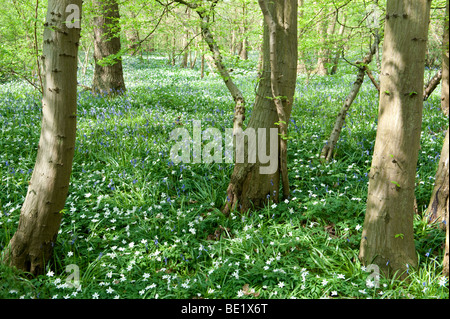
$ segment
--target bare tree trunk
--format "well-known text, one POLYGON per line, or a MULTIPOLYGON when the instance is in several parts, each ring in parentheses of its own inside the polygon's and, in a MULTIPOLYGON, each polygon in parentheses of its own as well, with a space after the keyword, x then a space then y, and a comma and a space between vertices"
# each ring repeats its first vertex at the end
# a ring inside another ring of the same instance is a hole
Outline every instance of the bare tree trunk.
POLYGON ((443 261, 443 275, 449 277, 449 222, 448 224, 449 218, 449 201, 447 201, 446 220, 446 236, 445 249, 443 261))
POLYGON ((441 90, 442 94, 441 99, 441 108, 445 115, 449 117, 449 1, 447 0, 446 5, 446 10, 444 26, 444 34, 442 48, 443 48, 442 55, 442 85, 441 90))
MULTIPOLYGON (((340 59, 344 49, 344 42, 340 45, 335 44, 335 56, 333 61, 333 65, 331 69, 330 74, 336 74, 338 68, 339 62, 340 59)), ((345 29, 345 26, 346 16, 344 15, 342 23, 340 26, 338 33, 339 39, 339 41, 344 41, 340 39, 344 33, 345 29)), ((378 36, 375 37, 378 38, 378 36)))
POLYGON ((248 60, 248 37, 247 33, 248 29, 247 23, 246 12, 246 4, 244 1, 242 9, 242 19, 243 23, 242 28, 242 34, 243 36, 241 49, 239 53, 240 58, 243 60, 248 60))
POLYGON ((409 267, 417 267, 417 256, 415 250, 413 228, 415 179, 421 132, 424 78, 424 64, 430 12, 430 0, 387 0, 385 28, 382 62, 378 126, 371 169, 369 176, 369 183, 366 213, 362 235, 359 258, 364 265, 375 264, 388 276, 393 276, 398 270, 400 275, 404 276, 409 267))
MULTIPOLYGON (((304 74, 308 73, 308 70, 306 66, 305 59, 305 55, 303 51, 304 50, 300 50, 299 55, 299 59, 298 63, 297 72, 300 74, 304 74)), ((298 16, 301 21, 304 17, 304 0, 298 0, 298 16)), ((303 39, 299 38, 299 42, 303 39)))
POLYGON ((235 133, 238 128, 242 128, 243 122, 245 118, 245 101, 242 93, 232 80, 232 79, 228 71, 224 65, 222 61, 222 57, 218 45, 214 39, 212 34, 209 29, 209 17, 200 13, 199 13, 201 20, 201 27, 204 38, 209 48, 213 55, 212 57, 217 70, 225 83, 235 103, 234 131, 235 133))
POLYGON ((42 274, 45 270, 45 266, 52 256, 55 244, 68 191, 75 145, 76 129, 77 83, 77 65, 78 45, 80 37, 80 29, 76 24, 66 23, 71 21, 71 12, 67 13, 66 9, 71 5, 77 8, 72 11, 76 19, 80 19, 82 0, 49 0, 45 25, 42 61, 43 69, 44 89, 42 103, 42 125, 36 161, 25 200, 22 208, 18 227, 8 246, 3 253, 3 262, 34 275, 42 274))
MULTIPOLYGON (((182 60, 181 65, 182 68, 187 68, 188 66, 188 59, 190 54, 190 50, 188 49, 189 41, 189 29, 185 26, 184 25, 185 30, 185 34, 183 38, 182 48, 184 51, 182 60)), ((190 12, 187 8, 186 14, 187 12, 187 18, 190 19, 190 12)))
POLYGON ((205 59, 205 55, 202 51, 201 60, 201 79, 205 78, 204 77, 204 73, 205 59))
MULTIPOLYGON (((278 128, 277 122, 281 125, 280 150, 277 155, 278 159, 278 167, 274 173, 262 174, 260 168, 264 167, 259 158, 255 163, 246 162, 242 163, 236 163, 230 181, 227 191, 227 201, 223 210, 226 215, 235 209, 244 212, 253 207, 261 207, 269 200, 279 201, 280 177, 283 176, 283 191, 285 195, 289 194, 289 186, 287 177, 285 151, 281 145, 287 133, 287 126, 291 113, 296 81, 298 52, 297 47, 297 0, 286 1, 282 0, 271 1, 259 0, 260 5, 265 17, 263 51, 264 60, 261 80, 258 90, 254 108, 247 129, 263 129, 266 133, 271 128, 278 128)), ((266 137, 266 151, 270 146, 266 137)))
MULTIPOLYGON (((435 178, 435 183, 431 198, 425 215, 429 220, 429 222, 438 222, 443 230, 446 231, 446 245, 443 264, 444 265, 443 270, 444 275, 448 276, 448 239, 449 235, 448 231, 449 199, 449 128, 448 126, 443 145, 437 171, 435 178)), ((449 104, 449 94, 448 90, 449 86, 449 29, 448 21, 449 7, 449 0, 446 0, 446 13, 444 21, 443 49, 442 52, 442 80, 441 103, 441 108, 445 115, 448 116, 449 104)), ((439 82, 435 80, 434 82, 439 82)))
POLYGON ((423 97, 423 99, 425 102, 439 84, 442 78, 442 70, 439 70, 432 78, 425 87, 423 97))
POLYGON ((231 35, 230 50, 230 54, 233 55, 235 54, 236 48, 236 43, 235 45, 236 39, 236 32, 233 28, 231 35))
MULTIPOLYGON (((239 54, 240 58, 243 60, 248 60, 248 40, 246 35, 242 41, 242 45, 241 50, 239 54)), ((246 32, 245 30, 244 32, 246 32)))
POLYGON ((188 63, 189 51, 187 47, 187 46, 189 42, 189 32, 187 29, 185 32, 185 37, 184 35, 183 40, 182 47, 184 51, 181 63, 180 67, 181 66, 182 68, 186 68, 188 67, 188 63))
MULTIPOLYGON (((333 17, 331 22, 327 24, 327 18, 319 25, 319 34, 321 38, 321 44, 318 55, 317 72, 318 75, 329 75, 328 68, 329 63, 330 65, 330 57, 329 38, 333 35, 335 31, 335 27, 336 23, 337 13, 334 13, 333 17)), ((326 17, 327 12, 323 13, 326 17)))
MULTIPOLYGON (((442 98, 441 107, 444 113, 449 117, 449 0, 446 0, 446 12, 444 24, 443 58, 442 93, 442 98)), ((445 250, 443 262, 443 274, 449 278, 449 210, 449 199, 448 186, 447 188, 447 205, 445 217, 446 225, 446 237, 445 250)), ((447 148, 446 156, 447 156, 446 164, 447 166, 447 177, 449 173, 448 162, 449 152, 447 148)), ((448 149, 448 143, 449 127, 447 130, 447 147, 448 149)), ((446 181, 447 185, 448 185, 448 180, 446 181)))
POLYGON ((376 51, 376 48, 379 42, 379 38, 376 38, 368 54, 364 59, 362 63, 359 64, 359 69, 356 81, 354 83, 352 89, 347 97, 344 102, 344 104, 338 114, 334 127, 330 136, 328 140, 321 151, 320 158, 327 161, 331 160, 333 156, 333 152, 338 140, 343 126, 345 122, 346 115, 350 107, 357 95, 363 82, 366 71, 366 66, 371 62, 373 55, 376 51))
POLYGON ((122 60, 122 56, 117 56, 121 50, 121 46, 119 32, 120 32, 119 21, 120 17, 118 4, 116 0, 95 0, 94 4, 99 16, 94 17, 94 54, 95 66, 93 84, 93 92, 109 95, 121 94, 126 90, 123 75, 122 60), (106 63, 102 60, 109 57, 114 57, 106 63))
MULTIPOLYGON (((245 118, 245 101, 242 93, 233 81, 223 62, 222 56, 218 46, 209 28, 209 16, 210 12, 208 12, 203 8, 194 3, 189 3, 183 0, 175 0, 175 2, 181 3, 196 11, 200 18, 200 25, 203 37, 209 48, 212 54, 212 62, 226 85, 235 103, 234 132, 235 135, 238 129, 242 128, 243 122, 245 118)), ((218 0, 211 0, 212 5, 210 10, 213 10, 218 0)))
MULTIPOLYGON (((132 25, 129 29, 125 30, 127 31, 125 32, 128 44, 127 45, 129 50, 132 50, 132 56, 136 55, 140 49, 140 41, 139 30, 134 27, 136 26, 132 25)), ((130 12, 131 18, 134 20, 137 16, 135 12, 131 11, 130 12)))
POLYGON ((430 222, 436 222, 440 223, 441 228, 445 230, 446 218, 445 220, 447 205, 448 207, 449 193, 449 133, 447 127, 447 132, 444 141, 441 153, 441 155, 437 171, 435 178, 435 184, 429 204, 427 210, 425 214, 430 222))

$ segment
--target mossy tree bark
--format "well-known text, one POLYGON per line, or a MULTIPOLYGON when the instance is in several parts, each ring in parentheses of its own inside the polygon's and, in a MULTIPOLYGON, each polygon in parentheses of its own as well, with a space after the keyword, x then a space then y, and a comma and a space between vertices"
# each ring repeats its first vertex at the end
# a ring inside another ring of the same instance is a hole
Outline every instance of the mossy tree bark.
POLYGON ((403 276, 409 267, 417 267, 418 262, 414 242, 413 225, 415 176, 420 142, 423 102, 424 66, 431 2, 427 0, 387 0, 385 28, 382 62, 378 126, 371 169, 370 173, 366 213, 362 235, 359 258, 364 265, 377 264, 386 276, 391 276, 398 271, 403 276))
POLYGON ((44 33, 42 62, 43 74, 42 125, 35 166, 21 211, 18 228, 3 253, 2 258, 5 263, 35 275, 41 274, 45 271, 45 267, 52 255, 57 236, 68 191, 75 145, 76 129, 77 83, 77 59, 80 34, 80 28, 71 26, 65 22, 70 21, 71 11, 66 12, 69 5, 76 7, 81 15, 82 0, 49 0, 44 33))

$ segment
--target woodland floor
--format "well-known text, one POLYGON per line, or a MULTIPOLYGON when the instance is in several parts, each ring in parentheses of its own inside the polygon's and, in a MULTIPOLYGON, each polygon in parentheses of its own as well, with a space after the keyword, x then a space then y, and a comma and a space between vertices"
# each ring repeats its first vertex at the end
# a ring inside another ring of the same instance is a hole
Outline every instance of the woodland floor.
MULTIPOLYGON (((173 164, 170 160, 170 132, 181 124, 192 133, 192 120, 202 120, 202 129, 213 127, 223 130, 232 127, 233 103, 221 79, 212 73, 200 79, 200 71, 168 66, 165 59, 155 56, 148 59, 126 58, 124 66, 127 93, 114 99, 106 99, 81 90, 79 94, 77 140, 70 191, 54 255, 44 275, 31 279, 0 265, 0 298, 253 298, 309 298, 448 298, 448 280, 442 276, 443 245, 446 235, 435 225, 430 225, 421 218, 431 195, 447 122, 440 110, 440 87, 424 104, 423 130, 417 173, 416 193, 418 208, 414 223, 416 244, 420 265, 418 269, 411 269, 407 281, 380 279, 379 287, 375 286, 374 276, 360 264, 357 258, 364 217, 368 177, 376 130, 378 98, 376 90, 367 79, 350 110, 332 162, 321 164, 318 155, 334 123, 335 118, 355 78, 355 70, 343 65, 338 75, 325 77, 313 76, 308 80, 299 74, 290 129, 288 162, 292 198, 243 215, 233 213, 226 219, 219 210, 226 199, 226 191, 233 164, 173 164), (73 289, 67 282, 67 265, 77 265, 82 286, 73 289)), ((40 103, 38 94, 25 82, 0 83, 0 248, 4 248, 15 231, 35 159, 40 125, 40 103)), ((233 66, 235 81, 245 95, 248 105, 247 121, 250 116, 256 85, 255 60, 233 66)), ((93 69, 88 69, 85 76, 80 76, 80 83, 90 85, 93 69)), ((426 80, 433 75, 433 70, 427 70, 426 80)))

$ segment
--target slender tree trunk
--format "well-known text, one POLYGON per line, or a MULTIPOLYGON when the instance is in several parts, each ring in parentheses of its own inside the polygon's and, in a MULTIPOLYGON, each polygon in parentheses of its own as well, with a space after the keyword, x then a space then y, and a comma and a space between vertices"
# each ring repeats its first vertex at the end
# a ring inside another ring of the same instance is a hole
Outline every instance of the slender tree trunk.
POLYGON ((183 38, 182 48, 184 51, 181 63, 181 65, 179 65, 183 68, 187 68, 188 66, 189 50, 187 47, 187 46, 189 42, 189 32, 187 29, 183 38))
MULTIPOLYGON (((267 138, 270 135, 266 132, 271 128, 280 128, 276 123, 281 124, 281 134, 286 134, 292 107, 292 103, 295 89, 297 69, 297 0, 277 0, 269 2, 264 0, 259 1, 265 18, 263 50, 263 66, 262 75, 253 111, 247 129, 264 129, 267 138)), ((260 169, 264 166, 259 159, 254 163, 236 163, 231 178, 227 191, 227 201, 223 211, 226 215, 235 209, 244 212, 253 207, 261 207, 269 200, 279 201, 280 180, 283 175, 283 186, 284 195, 289 194, 287 175, 282 172, 283 166, 286 162, 286 154, 283 150, 281 140, 286 141, 280 136, 280 150, 278 154, 278 168, 274 173, 262 174, 260 169)), ((265 148, 269 149, 269 141, 266 137, 265 148)))
POLYGON ((439 84, 442 78, 442 70, 439 70, 431 79, 425 87, 423 96, 423 100, 426 101, 435 89, 439 84))
POLYGON ((205 78, 204 77, 204 73, 205 59, 205 55, 202 51, 201 58, 201 79, 205 78))
MULTIPOLYGON (((448 276, 449 271, 448 270, 448 239, 449 235, 448 230, 449 200, 449 128, 448 126, 442 149, 439 163, 435 179, 435 183, 434 187, 428 208, 425 214, 429 220, 429 222, 438 222, 440 226, 446 233, 446 246, 444 255, 443 268, 444 275, 448 276)), ((449 6, 449 0, 446 1, 446 11, 444 26, 442 58, 442 80, 441 103, 441 109, 448 118, 449 102, 449 26, 448 22, 449 6)))
MULTIPOLYGON (((190 55, 190 51, 188 47, 189 41, 189 29, 185 26, 184 25, 185 30, 185 34, 183 38, 182 47, 182 48, 184 51, 182 60, 181 65, 182 68, 187 68, 188 66, 188 59, 190 55)), ((187 19, 190 19, 190 12, 191 11, 187 10, 187 19)))
POLYGON ((245 100, 242 93, 233 81, 228 71, 222 61, 222 57, 218 46, 209 28, 209 17, 202 13, 198 12, 201 19, 201 27, 203 36, 212 54, 213 61, 215 65, 217 70, 222 78, 228 89, 235 103, 234 131, 235 133, 238 128, 242 128, 243 122, 245 118, 245 100))
POLYGON ((126 90, 123 75, 122 60, 122 56, 117 56, 121 50, 119 21, 120 17, 118 4, 116 0, 95 0, 94 5, 99 15, 94 18, 94 58, 95 64, 93 84, 93 91, 100 94, 111 95, 121 94, 126 90), (104 58, 113 57, 112 61, 104 62, 104 58))
MULTIPOLYGON (((333 60, 333 65, 331 69, 330 74, 336 74, 338 68, 339 62, 340 59, 344 49, 344 43, 346 43, 342 40, 341 40, 345 30, 345 26, 346 16, 344 16, 338 32, 338 40, 344 42, 339 45, 337 43, 335 46, 335 56, 333 60)), ((374 37, 378 39, 378 36, 374 37)))
MULTIPOLYGON (((442 98, 441 107, 444 113, 449 117, 449 0, 446 0, 446 12, 444 26, 443 56, 443 64, 442 87, 442 98)), ((443 263, 443 274, 449 277, 449 205, 450 207, 449 200, 448 186, 447 188, 447 205, 445 217, 446 225, 446 239, 444 256, 443 263)), ((448 142, 449 128, 447 128, 447 135, 446 140, 447 146, 447 150, 446 154, 447 158, 446 162, 447 170, 447 177, 449 173, 448 160, 449 155, 448 146, 448 142)), ((448 185, 448 180, 446 181, 447 185, 448 185)))
POLYGON ((231 56, 232 55, 236 55, 235 54, 236 48, 235 50, 236 44, 235 45, 236 39, 236 31, 233 29, 231 33, 230 51, 231 56))
MULTIPOLYGON (((263 57, 263 35, 261 35, 258 47, 259 56, 258 57, 258 64, 257 69, 258 79, 260 79, 262 75, 263 65, 264 58, 263 57)), ((261 27, 262 31, 264 27, 264 22, 262 22, 261 27)))
POLYGON ((74 152, 76 129, 77 83, 77 59, 80 34, 79 26, 69 24, 65 21, 71 21, 71 12, 67 13, 66 9, 70 5, 75 5, 74 17, 80 19, 82 0, 49 0, 44 33, 43 53, 42 58, 43 73, 42 125, 36 161, 25 200, 22 207, 18 227, 8 246, 3 253, 3 260, 8 264, 17 268, 35 275, 42 274, 45 270, 45 265, 51 258, 59 229, 63 210, 67 196, 74 152))
MULTIPOLYGON (((140 41, 139 30, 133 25, 131 25, 129 29, 127 29, 125 33, 126 37, 128 43, 127 44, 129 50, 132 50, 132 56, 136 55, 140 50, 140 41)), ((133 20, 137 18, 137 16, 135 12, 131 11, 130 13, 131 17, 133 20)))
POLYGON ((239 53, 240 58, 243 60, 247 60, 248 58, 248 37, 247 33, 248 29, 246 15, 246 4, 244 1, 243 5, 242 18, 243 23, 242 30, 242 34, 243 36, 241 49, 239 53))
POLYGON ((375 52, 379 42, 379 38, 376 38, 368 54, 364 59, 362 63, 359 64, 359 69, 356 81, 354 83, 352 89, 345 100, 343 105, 336 119, 334 127, 331 133, 329 138, 321 151, 320 158, 327 161, 331 160, 333 156, 334 149, 336 145, 340 135, 340 133, 345 122, 346 115, 350 107, 357 95, 363 82, 366 71, 366 66, 370 63, 375 52))
POLYGON ((323 76, 328 74, 326 63, 328 57, 326 52, 328 51, 325 49, 326 43, 327 33, 326 22, 324 21, 318 25, 318 31, 320 39, 320 47, 318 53, 317 67, 316 68, 317 74, 323 76))
POLYGON ((445 230, 446 219, 445 218, 448 205, 449 195, 449 133, 447 128, 446 136, 444 140, 437 172, 435 176, 435 183, 431 198, 427 210, 425 214, 430 222, 438 222, 443 230, 445 230))
POLYGON ((427 0, 387 0, 385 30, 382 61, 380 102, 379 106, 378 125, 371 170, 369 174, 369 184, 366 213, 362 235, 359 257, 364 265, 377 264, 388 277, 399 271, 403 276, 410 267, 417 267, 417 256, 415 250, 413 228, 415 178, 420 140, 422 117, 424 77, 424 64, 431 2, 427 0))
MULTIPOLYGON (((245 101, 242 93, 233 81, 227 69, 223 63, 223 59, 218 46, 209 28, 210 20, 210 12, 205 11, 204 7, 199 7, 198 4, 185 2, 184 0, 175 0, 175 2, 181 3, 196 11, 200 18, 200 25, 202 34, 204 39, 207 44, 212 55, 212 62, 226 85, 235 103, 234 132, 236 135, 237 130, 242 128, 243 122, 245 118, 245 101)), ((212 0, 212 5, 211 9, 212 11, 219 0, 212 0)))
MULTIPOLYGON (((297 72, 300 74, 304 74, 308 73, 308 71, 305 60, 305 55, 303 51, 304 50, 300 50, 299 55, 299 59, 298 63, 297 72)), ((298 16, 300 21, 304 19, 304 0, 298 0, 298 16)), ((299 44, 302 40, 300 35, 298 42, 299 40, 299 44)))
MULTIPOLYGON (((242 45, 240 53, 239 52, 240 59, 244 60, 248 60, 248 40, 246 35, 242 41, 242 45)), ((244 32, 246 32, 245 30, 244 32)))
POLYGON ((442 71, 441 104, 441 108, 443 112, 446 116, 449 116, 449 1, 447 0, 446 5, 446 10, 444 26, 444 34, 442 48, 442 71))
MULTIPOLYGON (((335 29, 337 15, 335 12, 333 16, 331 23, 326 18, 319 26, 319 34, 321 38, 321 44, 318 55, 317 72, 320 75, 329 75, 328 68, 329 63, 330 65, 330 57, 329 38, 333 36, 335 29)), ((324 15, 326 16, 327 12, 325 11, 324 15)))
POLYGON ((449 222, 448 224, 449 218, 449 201, 447 201, 446 220, 446 238, 444 255, 443 262, 443 274, 448 277, 449 277, 449 222))

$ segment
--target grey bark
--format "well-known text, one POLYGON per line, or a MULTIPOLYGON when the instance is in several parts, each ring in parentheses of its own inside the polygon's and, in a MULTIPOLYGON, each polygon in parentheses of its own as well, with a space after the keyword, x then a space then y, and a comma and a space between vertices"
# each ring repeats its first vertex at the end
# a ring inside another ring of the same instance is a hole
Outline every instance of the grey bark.
POLYGON ((106 95, 111 95, 122 94, 126 89, 123 75, 122 58, 119 54, 121 50, 119 21, 120 17, 118 4, 116 0, 95 0, 94 3, 98 16, 94 17, 94 57, 95 65, 93 83, 92 88, 94 92, 106 95), (110 56, 114 57, 111 62, 105 65, 101 61, 110 56))
POLYGON ((417 267, 418 262, 415 249, 413 228, 415 179, 421 132, 424 78, 424 64, 430 12, 430 0, 387 0, 382 66, 380 77, 380 99, 378 117, 378 125, 371 169, 369 175, 369 183, 366 212, 361 241, 359 258, 364 265, 376 264, 386 276, 391 277, 397 272, 402 276, 406 275, 409 267, 417 267))
POLYGON ((18 227, 8 246, 3 253, 2 258, 5 263, 35 275, 42 274, 45 270, 46 263, 51 259, 61 220, 63 210, 67 196, 74 152, 76 131, 77 83, 77 67, 78 45, 80 37, 80 28, 67 28, 66 21, 70 13, 66 13, 66 9, 70 4, 75 4, 81 13, 82 0, 49 0, 45 25, 42 60, 43 72, 42 125, 35 166, 21 211, 18 227))

